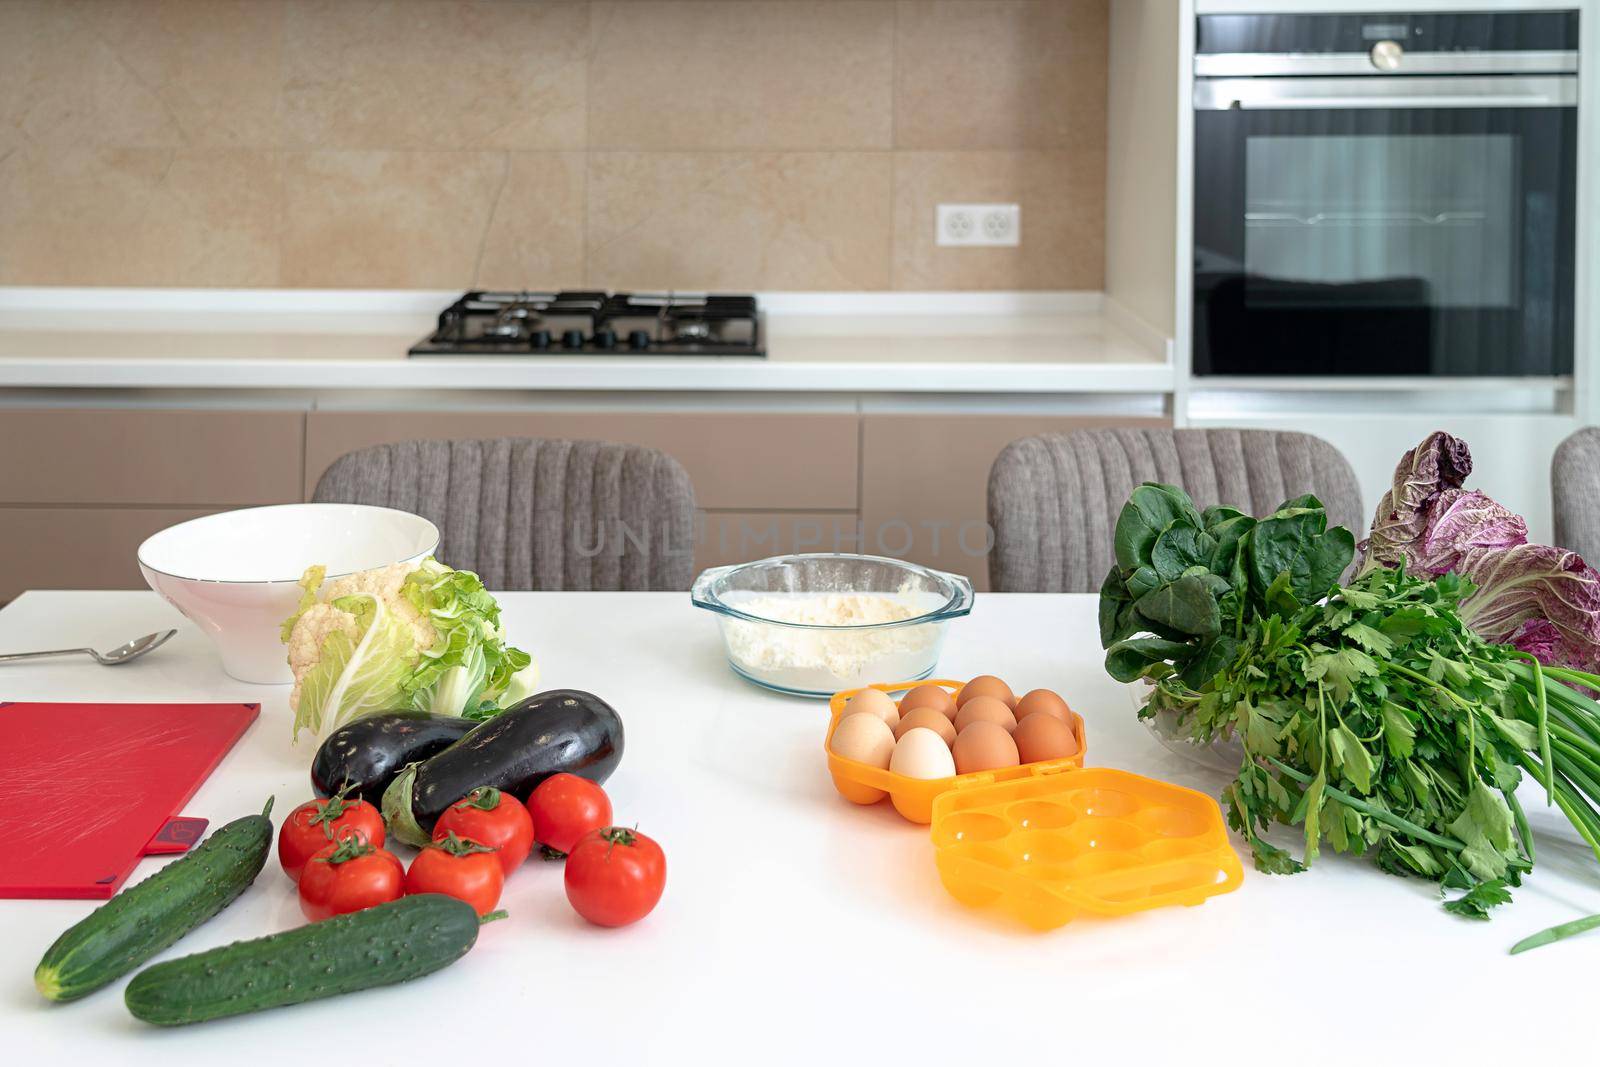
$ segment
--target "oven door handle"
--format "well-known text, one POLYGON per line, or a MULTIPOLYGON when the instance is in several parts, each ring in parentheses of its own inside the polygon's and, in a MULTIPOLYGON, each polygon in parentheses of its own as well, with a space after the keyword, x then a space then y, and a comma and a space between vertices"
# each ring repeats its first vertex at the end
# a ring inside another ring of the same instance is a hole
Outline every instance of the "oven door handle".
POLYGON ((1193 91, 1193 110, 1362 109, 1574 107, 1579 97, 1576 75, 1552 76, 1426 77, 1408 76, 1361 78, 1263 78, 1195 79, 1193 91))

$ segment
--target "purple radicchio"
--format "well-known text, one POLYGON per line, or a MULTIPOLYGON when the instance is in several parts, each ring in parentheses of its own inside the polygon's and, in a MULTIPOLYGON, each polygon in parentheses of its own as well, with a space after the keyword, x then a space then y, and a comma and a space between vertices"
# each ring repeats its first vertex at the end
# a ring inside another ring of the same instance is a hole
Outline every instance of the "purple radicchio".
POLYGON ((1465 442, 1443 431, 1434 431, 1414 448, 1406 452, 1395 469, 1392 485, 1379 502, 1368 538, 1360 545, 1367 567, 1375 563, 1393 567, 1408 557, 1408 551, 1425 531, 1429 515, 1429 506, 1440 493, 1461 487, 1472 468, 1471 453, 1465 442))
POLYGON ((1453 570, 1472 581, 1475 590, 1461 605, 1462 620, 1485 639, 1495 643, 1512 644, 1539 657, 1544 662, 1591 671, 1600 663, 1600 576, 1575 552, 1550 546, 1526 543, 1505 548, 1475 548, 1465 552, 1453 570))
POLYGON ((1404 565, 1413 573, 1435 578, 1452 571, 1471 581, 1474 591, 1461 604, 1462 619, 1486 640, 1515 646, 1546 663, 1593 671, 1600 667, 1600 575, 1574 551, 1528 543, 1526 521, 1480 492, 1460 489, 1472 466, 1467 444, 1448 434, 1436 431, 1404 456, 1396 470, 1393 485, 1380 503, 1369 538, 1362 544, 1366 567, 1404 565))

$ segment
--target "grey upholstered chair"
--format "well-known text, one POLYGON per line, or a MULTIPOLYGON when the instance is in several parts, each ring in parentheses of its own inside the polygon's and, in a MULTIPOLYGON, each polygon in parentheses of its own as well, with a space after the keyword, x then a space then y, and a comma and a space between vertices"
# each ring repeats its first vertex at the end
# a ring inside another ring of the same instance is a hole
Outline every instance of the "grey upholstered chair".
POLYGON ((1592 565, 1600 565, 1600 427, 1585 427, 1568 436, 1557 448, 1552 459, 1551 476, 1555 544, 1577 552, 1592 565))
POLYGON ((1290 497, 1313 491, 1327 507, 1331 524, 1345 525, 1359 536, 1365 528, 1358 485, 1350 464, 1334 445, 1303 433, 1228 429, 1128 429, 1087 430, 1023 438, 1006 445, 990 471, 987 512, 996 537, 990 560, 991 587, 1000 592, 1095 592, 1113 563, 1113 532, 1118 515, 1131 490, 1144 480, 1174 484, 1186 490, 1200 507, 1226 503, 1261 515, 1290 497))
POLYGON ((313 501, 371 504, 401 509, 427 517, 441 529, 440 560, 452 566, 477 572, 490 590, 681 590, 689 587, 693 571, 694 498, 689 476, 675 459, 657 450, 634 445, 552 439, 504 438, 487 440, 412 441, 368 447, 342 456, 321 476, 313 501))

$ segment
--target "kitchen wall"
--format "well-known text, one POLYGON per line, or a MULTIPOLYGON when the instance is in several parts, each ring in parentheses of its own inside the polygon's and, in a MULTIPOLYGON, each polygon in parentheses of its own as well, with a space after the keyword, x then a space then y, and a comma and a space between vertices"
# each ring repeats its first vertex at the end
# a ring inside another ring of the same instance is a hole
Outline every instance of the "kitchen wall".
POLYGON ((449 289, 565 285, 793 290, 1101 289, 1103 280, 1108 0, 627 0, 580 2, 398 0, 0 0, 0 284, 449 289), (1020 202, 1023 240, 1017 249, 935 248, 934 205, 942 201, 1020 202))

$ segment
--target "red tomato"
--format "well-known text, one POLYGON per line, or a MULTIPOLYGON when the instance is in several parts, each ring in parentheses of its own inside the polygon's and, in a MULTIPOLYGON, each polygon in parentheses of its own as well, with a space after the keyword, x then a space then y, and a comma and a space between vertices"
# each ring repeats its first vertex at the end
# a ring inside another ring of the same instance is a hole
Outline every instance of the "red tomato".
POLYGON ((464 799, 451 806, 437 821, 432 836, 436 843, 451 834, 495 849, 504 875, 508 877, 527 859, 533 844, 533 822, 525 806, 493 787, 483 787, 475 790, 464 799))
POLYGON ((311 800, 295 808, 283 822, 278 838, 278 858, 286 874, 298 883, 308 860, 319 851, 342 838, 347 830, 358 832, 371 845, 381 848, 385 840, 385 829, 381 814, 373 805, 358 798, 350 801, 342 792, 325 800, 311 800))
POLYGON ((480 916, 491 912, 499 900, 503 887, 504 875, 494 849, 447 833, 446 837, 431 844, 417 854, 405 876, 405 894, 439 893, 455 897, 473 906, 480 916))
POLYGON ((398 899, 403 895, 404 868, 398 858, 386 850, 374 847, 352 832, 338 843, 329 845, 314 855, 307 863, 300 879, 299 896, 302 912, 313 922, 356 911, 398 899))
POLYGON ((587 833, 608 826, 612 818, 612 808, 608 796, 598 784, 569 773, 558 773, 547 779, 534 789, 526 804, 534 825, 534 840, 548 851, 563 854, 570 853, 579 839, 587 833))
POLYGON ((566 890, 570 903, 583 918, 596 925, 614 927, 631 924, 649 914, 659 900, 664 888, 666 869, 664 854, 658 844, 646 835, 622 827, 609 827, 585 835, 569 854, 564 874, 566 890))

